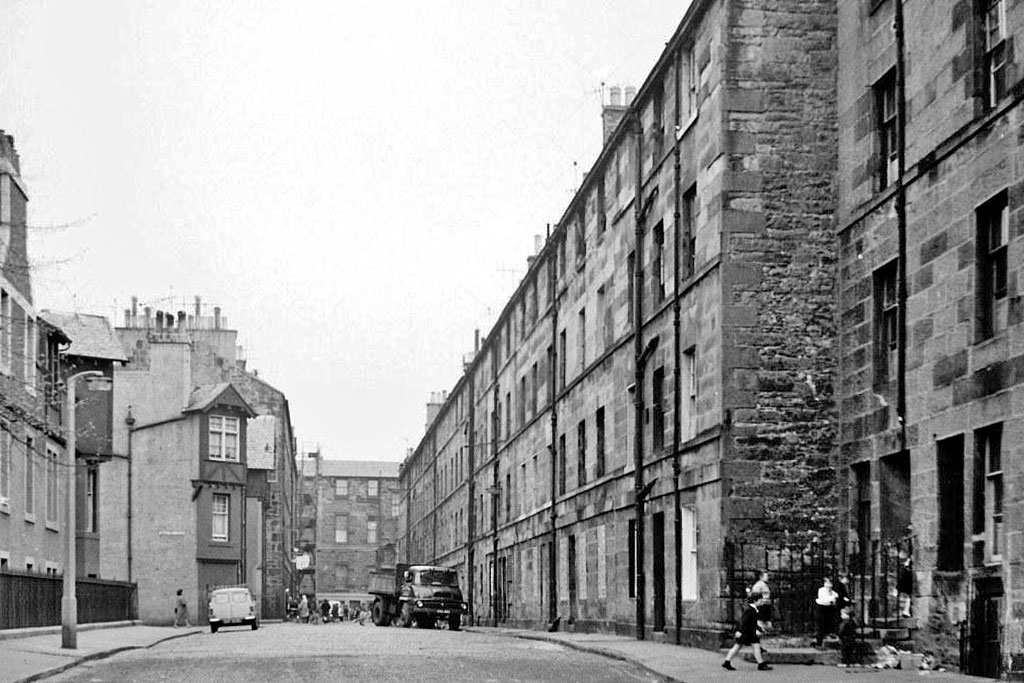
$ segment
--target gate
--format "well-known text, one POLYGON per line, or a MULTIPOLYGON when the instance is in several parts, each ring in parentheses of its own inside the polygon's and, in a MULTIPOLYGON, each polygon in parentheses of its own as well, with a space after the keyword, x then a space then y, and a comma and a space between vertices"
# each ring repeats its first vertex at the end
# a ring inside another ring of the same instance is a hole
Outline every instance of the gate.
POLYGON ((1002 629, 1000 622, 1001 605, 1003 594, 1002 581, 994 577, 978 578, 970 584, 968 599, 969 607, 967 620, 961 623, 960 634, 960 654, 961 668, 966 674, 997 679, 1002 675, 1002 656, 1001 651, 1002 629))
POLYGON ((839 565, 835 545, 830 541, 825 540, 804 544, 770 544, 726 541, 724 547, 726 579, 725 589, 721 597, 724 624, 736 622, 746 603, 748 590, 757 581, 762 570, 770 572, 769 584, 774 612, 774 628, 777 633, 788 635, 808 635, 814 633, 816 626, 814 603, 818 589, 825 577, 834 577, 839 565))
MULTIPOLYGON (((0 571, 0 629, 6 629, 61 625, 61 599, 63 595, 63 578, 59 576, 47 576, 34 573, 5 570, 0 571)), ((79 623, 107 622, 137 619, 136 586, 131 583, 90 578, 77 578, 76 585, 79 623)))

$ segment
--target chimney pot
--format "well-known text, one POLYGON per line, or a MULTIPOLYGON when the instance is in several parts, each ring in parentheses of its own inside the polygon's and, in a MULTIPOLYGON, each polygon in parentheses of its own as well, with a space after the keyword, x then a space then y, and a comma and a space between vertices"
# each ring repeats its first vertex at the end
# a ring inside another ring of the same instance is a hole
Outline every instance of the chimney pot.
POLYGON ((145 328, 149 329, 151 325, 152 315, 152 311, 151 307, 148 306, 144 307, 145 323, 145 328))
POLYGON ((195 297, 195 318, 197 322, 201 315, 201 298, 198 294, 195 297))
POLYGON ((125 320, 124 324, 126 328, 130 327, 132 326, 131 309, 124 309, 124 320, 125 320))
POLYGON ((631 104, 636 95, 637 91, 636 87, 630 86, 625 87, 625 105, 628 106, 631 104))
POLYGON ((214 306, 214 329, 220 329, 221 321, 221 308, 218 306, 214 306))
POLYGON ((612 86, 610 89, 610 95, 609 102, 611 106, 622 106, 622 91, 621 87, 617 86, 612 86))

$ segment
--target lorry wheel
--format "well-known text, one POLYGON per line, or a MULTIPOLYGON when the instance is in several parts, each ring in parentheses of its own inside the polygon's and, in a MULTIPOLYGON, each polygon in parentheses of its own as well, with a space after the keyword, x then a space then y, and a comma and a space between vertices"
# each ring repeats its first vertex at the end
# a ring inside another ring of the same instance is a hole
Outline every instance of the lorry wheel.
POLYGON ((211 632, 212 634, 216 634, 219 626, 211 624, 210 627, 211 632))
POLYGON ((417 626, 423 629, 430 629, 434 628, 435 622, 432 617, 421 616, 416 618, 417 626))
POLYGON ((402 627, 407 628, 411 627, 413 621, 411 608, 408 603, 404 603, 401 610, 400 623, 402 627))
POLYGON ((388 626, 390 622, 390 618, 386 611, 382 602, 378 599, 374 603, 372 607, 372 619, 375 625, 381 627, 388 626))
POLYGON ((454 614, 449 616, 448 622, 449 630, 454 631, 461 631, 461 615, 454 614))

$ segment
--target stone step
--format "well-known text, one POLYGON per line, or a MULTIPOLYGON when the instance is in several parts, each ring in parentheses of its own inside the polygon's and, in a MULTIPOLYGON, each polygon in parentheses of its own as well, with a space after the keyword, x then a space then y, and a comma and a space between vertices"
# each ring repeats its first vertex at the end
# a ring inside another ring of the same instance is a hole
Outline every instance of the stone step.
MULTIPOLYGON (((771 664, 796 664, 803 665, 814 664, 830 666, 834 666, 840 662, 840 653, 836 650, 829 649, 803 648, 787 648, 773 649, 769 647, 768 651, 765 655, 765 660, 771 664)), ((757 662, 752 651, 747 651, 742 654, 745 662, 757 662)))

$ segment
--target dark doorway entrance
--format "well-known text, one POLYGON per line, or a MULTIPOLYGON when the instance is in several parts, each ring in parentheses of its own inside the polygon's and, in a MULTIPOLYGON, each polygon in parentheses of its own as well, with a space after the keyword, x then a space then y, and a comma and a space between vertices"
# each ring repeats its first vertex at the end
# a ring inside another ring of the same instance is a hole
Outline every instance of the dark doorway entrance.
POLYGON ((965 651, 962 655, 964 660, 964 669, 966 674, 1000 679, 1001 643, 1000 611, 1003 591, 1001 579, 995 578, 985 578, 975 582, 976 597, 972 600, 965 651))
POLYGON ((909 533, 911 492, 910 487, 910 459, 909 452, 903 452, 882 458, 879 462, 880 506, 880 521, 882 540, 894 540, 902 538, 909 533))
POLYGON ((665 627, 665 518, 664 512, 659 512, 653 515, 652 534, 653 547, 652 551, 653 569, 653 599, 654 603, 653 626, 654 631, 664 631, 665 627))
POLYGON ((575 535, 570 535, 567 540, 568 587, 569 599, 569 619, 570 623, 575 623, 577 616, 577 564, 575 535))

